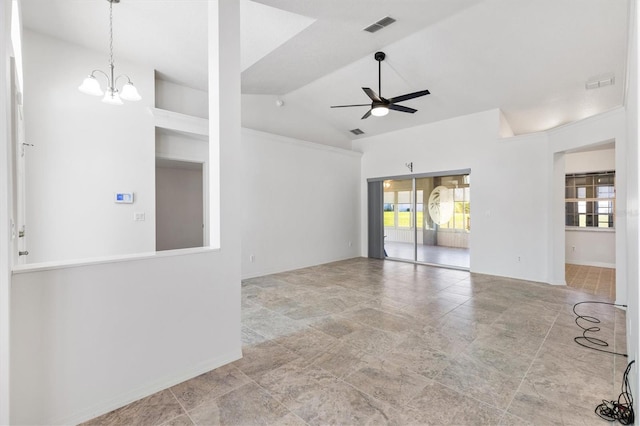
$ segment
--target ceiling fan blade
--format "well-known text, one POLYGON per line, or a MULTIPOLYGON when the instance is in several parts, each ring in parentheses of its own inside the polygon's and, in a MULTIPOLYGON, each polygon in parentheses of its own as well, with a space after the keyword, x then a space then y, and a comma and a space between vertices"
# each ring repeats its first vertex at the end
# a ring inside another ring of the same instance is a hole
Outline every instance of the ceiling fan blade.
POLYGON ((354 104, 352 105, 344 105, 330 106, 330 108, 337 108, 352 107, 369 106, 371 106, 371 104, 354 104))
POLYGON ((363 91, 367 94, 372 101, 379 102, 383 102, 382 98, 374 91, 372 89, 363 87, 363 91))
POLYGON ((407 94, 395 97, 388 99, 389 102, 392 103, 400 102, 427 95, 430 94, 429 90, 422 90, 424 91, 420 91, 407 94))
POLYGON ((367 114, 366 112, 361 119, 365 119, 368 118, 371 114, 371 108, 368 112, 367 110, 367 114))
POLYGON ((389 109, 402 112, 410 113, 414 113, 418 110, 415 109, 399 105, 393 104, 391 104, 387 106, 389 109))

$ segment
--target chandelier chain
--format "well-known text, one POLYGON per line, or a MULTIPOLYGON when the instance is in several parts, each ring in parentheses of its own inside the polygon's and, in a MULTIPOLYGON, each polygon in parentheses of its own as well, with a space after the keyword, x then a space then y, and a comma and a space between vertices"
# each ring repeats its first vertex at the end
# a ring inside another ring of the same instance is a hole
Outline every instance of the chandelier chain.
POLYGON ((112 11, 113 7, 113 2, 109 0, 110 6, 109 22, 110 34, 110 65, 114 66, 113 65, 114 63, 113 56, 113 15, 112 11))

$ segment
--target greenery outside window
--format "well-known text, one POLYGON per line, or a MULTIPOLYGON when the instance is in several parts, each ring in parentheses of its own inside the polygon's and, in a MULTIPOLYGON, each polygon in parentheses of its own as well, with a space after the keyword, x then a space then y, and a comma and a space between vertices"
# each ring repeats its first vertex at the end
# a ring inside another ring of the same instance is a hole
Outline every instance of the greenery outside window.
POLYGON ((451 220, 447 223, 439 226, 445 229, 456 229, 470 231, 470 187, 465 187, 457 188, 450 190, 453 192, 454 212, 451 220))
MULTIPOLYGON (((384 227, 409 228, 413 228, 413 204, 412 191, 390 191, 384 193, 383 209, 384 215, 384 227)), ((418 202, 417 207, 416 221, 418 228, 422 228, 423 214, 423 204, 418 202)), ((423 191, 418 190, 418 199, 421 199, 423 191)))
POLYGON ((614 228, 615 212, 615 171, 575 174, 567 174, 565 188, 565 223, 566 227, 589 228, 614 228))

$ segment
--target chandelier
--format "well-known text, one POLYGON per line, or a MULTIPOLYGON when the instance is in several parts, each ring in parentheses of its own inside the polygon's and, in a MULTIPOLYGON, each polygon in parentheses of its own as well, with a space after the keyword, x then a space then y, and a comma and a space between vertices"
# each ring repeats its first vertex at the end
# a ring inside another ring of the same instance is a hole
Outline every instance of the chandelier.
POLYGON ((114 105, 123 105, 122 100, 133 101, 140 101, 141 97, 131 80, 127 75, 123 74, 114 78, 113 40, 113 17, 112 10, 114 2, 119 4, 120 0, 107 0, 109 3, 109 44, 110 55, 109 62, 109 74, 103 71, 98 69, 92 71, 90 75, 84 79, 83 83, 77 88, 83 93, 95 96, 104 96, 102 100, 103 102, 114 105), (99 82, 95 76, 96 73, 104 75, 107 80, 107 89, 103 92, 99 82), (123 86, 121 92, 116 88, 116 84, 120 78, 126 78, 127 82, 123 86))

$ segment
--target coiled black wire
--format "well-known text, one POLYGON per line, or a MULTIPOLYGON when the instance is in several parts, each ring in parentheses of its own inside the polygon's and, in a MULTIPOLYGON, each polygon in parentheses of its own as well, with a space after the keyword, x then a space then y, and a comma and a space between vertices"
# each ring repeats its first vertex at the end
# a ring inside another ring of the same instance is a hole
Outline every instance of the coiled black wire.
POLYGON ((600 304, 623 307, 627 307, 627 305, 596 301, 584 301, 575 304, 573 307, 573 311, 576 316, 575 322, 583 331, 582 336, 575 337, 574 340, 577 344, 590 349, 606 353, 627 357, 627 354, 601 349, 603 347, 607 347, 609 346, 607 342, 603 340, 587 334, 588 333, 595 333, 600 331, 600 327, 596 326, 589 326, 583 323, 599 324, 600 320, 594 316, 586 315, 581 315, 576 312, 577 306, 583 304, 600 304), (579 323, 582 319, 583 324, 579 323))
POLYGON ((623 376, 623 380, 621 388, 622 392, 619 396, 617 401, 614 400, 610 401, 603 400, 602 404, 598 405, 595 409, 595 413, 600 417, 611 422, 617 421, 624 425, 631 425, 634 421, 633 398, 630 390, 629 377, 629 373, 632 365, 635 361, 632 360, 627 366, 623 376))

